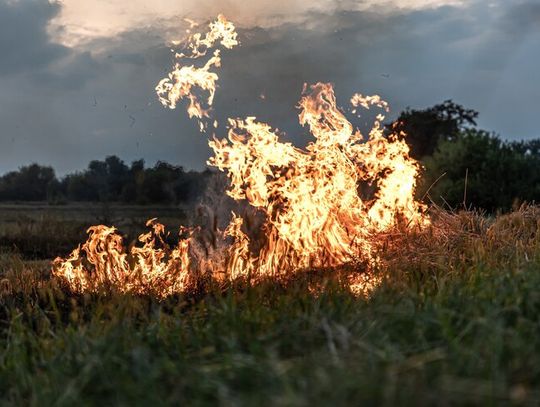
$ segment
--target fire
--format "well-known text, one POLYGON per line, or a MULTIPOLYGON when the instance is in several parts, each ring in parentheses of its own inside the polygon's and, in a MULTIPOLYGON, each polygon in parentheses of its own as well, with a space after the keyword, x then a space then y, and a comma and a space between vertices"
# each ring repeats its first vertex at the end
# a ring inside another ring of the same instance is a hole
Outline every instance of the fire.
MULTIPOLYGON (((419 165, 408 156, 408 146, 404 141, 384 136, 380 122, 384 117, 379 115, 366 141, 338 108, 332 85, 319 83, 305 89, 300 104, 300 124, 308 126, 315 139, 303 151, 288 143, 282 143, 270 126, 251 117, 244 120, 230 120, 228 139, 210 141, 214 154, 207 163, 227 173, 231 183, 228 195, 237 200, 246 200, 265 214, 266 222, 263 227, 269 243, 244 266, 244 273, 268 275, 287 273, 300 268, 337 266, 360 256, 368 259, 371 253, 370 240, 372 236, 385 231, 400 221, 417 224, 425 223, 422 205, 415 201, 413 194, 419 165), (371 199, 362 199, 358 189, 361 182, 376 186, 377 190, 371 199)), ((370 104, 387 107, 378 97, 370 97, 370 104)))
POLYGON ((188 254, 189 238, 180 239, 178 246, 172 249, 164 242, 164 226, 152 219, 146 223, 152 230, 145 234, 140 235, 138 241, 143 246, 134 246, 127 251, 120 236, 115 228, 101 225, 92 227, 88 230, 89 238, 82 246, 74 250, 67 259, 56 258, 53 263, 53 272, 65 280, 73 290, 79 292, 96 291, 102 288, 109 288, 124 292, 132 292, 154 294, 163 297, 176 293, 184 291, 187 287, 189 276, 188 270, 190 262, 188 254), (86 255, 81 257, 81 251, 86 255), (94 271, 89 274, 88 270, 94 271))
MULTIPOLYGON (((426 225, 429 221, 424 212, 424 206, 413 198, 419 167, 416 161, 409 157, 409 148, 402 138, 384 134, 382 122, 389 105, 377 95, 369 96, 354 94, 350 100, 352 113, 357 114, 359 108, 380 110, 367 137, 354 127, 338 106, 332 84, 318 83, 311 86, 305 86, 298 106, 300 124, 310 129, 313 139, 303 150, 281 140, 271 126, 252 117, 244 119, 229 119, 227 137, 223 139, 213 138, 209 144, 214 153, 207 163, 226 173, 230 183, 227 193, 232 199, 245 201, 264 218, 259 235, 254 238, 245 228, 243 218, 234 212, 228 228, 219 233, 222 241, 215 256, 206 258, 195 250, 195 235, 185 238, 173 249, 166 247, 162 237, 164 233, 163 226, 154 221, 149 222, 152 231, 138 238, 142 246, 126 250, 114 228, 99 226, 91 228, 88 241, 65 259, 57 258, 53 265, 53 274, 63 279, 75 291, 95 291, 104 286, 116 287, 120 292, 156 293, 161 297, 187 291, 194 276, 209 275, 216 279, 239 279, 276 278, 309 268, 330 268, 361 260, 366 264, 376 264, 373 241, 377 236, 399 224, 409 227, 426 225)), ((173 109, 180 100, 188 99, 188 115, 199 120, 201 131, 206 129, 214 96, 218 77, 211 69, 221 66, 220 49, 215 49, 203 67, 183 66, 177 62, 172 72, 157 85, 156 89, 160 102, 173 109), (204 108, 199 96, 195 94, 198 89, 208 92, 204 108)), ((233 25, 220 15, 204 36, 199 33, 190 36, 186 46, 188 54, 176 54, 177 58, 203 59, 216 46, 232 49, 239 42, 233 25)), ((367 291, 377 284, 377 279, 363 276, 350 281, 351 290, 358 293, 367 291)))
MULTIPOLYGON (((180 62, 185 58, 194 59, 205 57, 209 50, 219 45, 226 49, 231 49, 238 45, 237 35, 234 25, 223 16, 219 15, 216 21, 209 25, 209 31, 204 35, 197 33, 189 36, 187 42, 187 53, 174 53, 178 61, 175 65, 173 71, 165 78, 160 81, 156 87, 156 91, 161 104, 174 110, 178 101, 185 98, 189 99, 189 105, 187 111, 190 118, 195 117, 199 122, 200 130, 204 131, 207 127, 207 123, 202 119, 208 119, 215 94, 218 75, 211 69, 221 67, 220 48, 214 49, 212 55, 201 68, 191 65, 182 66, 180 62), (203 103, 193 91, 195 87, 208 92, 205 103, 206 107, 203 107, 203 103)), ((191 29, 197 25, 193 21, 188 20, 191 29)))

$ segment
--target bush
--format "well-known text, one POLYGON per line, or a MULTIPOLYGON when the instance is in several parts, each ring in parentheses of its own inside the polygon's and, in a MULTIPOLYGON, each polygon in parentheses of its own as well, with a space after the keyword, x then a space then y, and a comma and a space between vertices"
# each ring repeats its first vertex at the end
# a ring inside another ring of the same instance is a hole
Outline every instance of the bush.
POLYGON ((441 140, 432 156, 425 157, 423 161, 425 169, 418 191, 420 197, 427 193, 436 204, 456 207, 463 203, 492 212, 499 209, 507 210, 519 202, 534 202, 540 198, 540 156, 537 149, 529 148, 528 143, 532 148, 536 145, 535 141, 514 143, 504 142, 494 135, 481 130, 469 129, 460 133, 455 140, 441 140))

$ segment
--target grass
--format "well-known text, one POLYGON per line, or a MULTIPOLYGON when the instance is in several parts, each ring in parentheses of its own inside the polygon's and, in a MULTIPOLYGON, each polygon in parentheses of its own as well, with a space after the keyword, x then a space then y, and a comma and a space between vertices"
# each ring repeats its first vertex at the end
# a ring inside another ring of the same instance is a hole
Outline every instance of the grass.
POLYGON ((86 240, 86 230, 91 226, 97 224, 115 225, 129 240, 133 240, 141 233, 148 232, 144 225, 147 219, 156 217, 171 230, 177 230, 180 225, 194 222, 186 217, 187 208, 164 206, 130 206, 115 204, 94 204, 84 203, 56 206, 52 206, 45 203, 25 204, 5 204, 0 204, 0 250, 16 252, 26 259, 49 259, 61 255, 65 255, 80 243, 86 240))
POLYGON ((368 298, 355 297, 332 274, 313 274, 278 284, 266 283, 159 302, 151 298, 128 296, 72 296, 48 278, 48 262, 22 260, 17 254, 6 254, 0 260, 0 405, 151 405, 174 404, 205 405, 422 405, 539 405, 540 394, 540 208, 528 207, 507 215, 489 219, 473 212, 434 214, 433 226, 424 232, 394 233, 381 240, 383 284, 368 298), (313 283, 321 288, 312 291, 313 283))

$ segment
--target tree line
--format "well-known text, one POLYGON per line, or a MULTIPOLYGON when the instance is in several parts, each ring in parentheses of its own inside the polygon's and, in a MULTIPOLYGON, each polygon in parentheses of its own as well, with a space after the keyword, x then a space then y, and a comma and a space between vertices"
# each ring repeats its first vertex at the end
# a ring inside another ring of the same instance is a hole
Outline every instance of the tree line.
POLYGON ((524 141, 505 141, 495 134, 477 128, 476 120, 479 113, 448 100, 441 104, 422 110, 406 109, 388 128, 396 132, 406 134, 406 140, 411 149, 410 154, 422 164, 422 172, 417 191, 418 198, 426 198, 441 206, 449 208, 470 207, 483 209, 489 212, 506 211, 526 202, 531 203, 540 202, 540 138, 524 141))
POLYGON ((165 162, 158 162, 154 167, 145 167, 144 160, 137 160, 128 165, 114 154, 102 160, 92 160, 85 170, 72 173, 62 178, 57 177, 52 167, 35 164, 24 166, 16 171, 9 172, 0 177, 0 201, 47 201, 51 203, 62 203, 70 201, 97 202, 112 202, 146 204, 169 204, 188 203, 196 200, 205 188, 207 180, 212 173, 208 170, 202 172, 186 171, 180 166, 175 166, 165 162))
MULTIPOLYGON (((443 207, 456 208, 465 206, 485 209, 489 212, 508 210, 523 202, 540 202, 540 139, 524 141, 504 141, 496 135, 477 128, 477 112, 450 101, 444 102, 423 110, 405 109, 394 122, 387 125, 387 133, 403 134, 410 147, 410 155, 420 162, 422 169, 417 190, 418 198, 429 200, 443 207)), ((154 167, 145 167, 144 160, 137 160, 128 165, 116 156, 109 156, 102 161, 98 160, 91 161, 86 169, 58 178, 53 168, 36 164, 26 166, 0 176, 0 201, 47 201, 51 203, 59 203, 72 201, 111 202, 146 204, 173 204, 193 202, 200 198, 213 171, 186 171, 180 166, 175 166, 165 162, 158 162, 154 167)))

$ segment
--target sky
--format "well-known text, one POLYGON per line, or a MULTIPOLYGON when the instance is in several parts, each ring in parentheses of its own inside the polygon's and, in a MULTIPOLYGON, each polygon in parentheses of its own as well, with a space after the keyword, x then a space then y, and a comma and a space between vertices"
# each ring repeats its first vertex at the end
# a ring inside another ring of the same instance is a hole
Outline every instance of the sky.
MULTIPOLYGON (((255 116, 283 132, 283 137, 302 147, 310 137, 297 123, 297 104, 304 83, 333 82, 339 104, 345 105, 353 93, 378 94, 389 102, 394 116, 406 107, 425 108, 449 99, 480 112, 478 126, 510 140, 540 137, 538 128, 540 83, 540 0, 358 0, 314 0, 309 2, 293 0, 152 0, 64 0, 60 2, 41 0, 0 0, 0 174, 34 162, 55 167, 59 175, 85 168, 90 160, 116 154, 128 163, 142 157, 150 166, 160 159, 190 169, 203 169, 210 152, 207 146, 208 136, 199 133, 197 123, 188 119, 184 109, 169 110, 159 104, 153 88, 172 68, 171 42, 185 37, 186 17, 204 24, 221 12, 237 25, 241 46, 224 53, 215 105, 216 118, 255 116)), ((219 127, 215 136, 224 137, 227 129, 219 127)))

